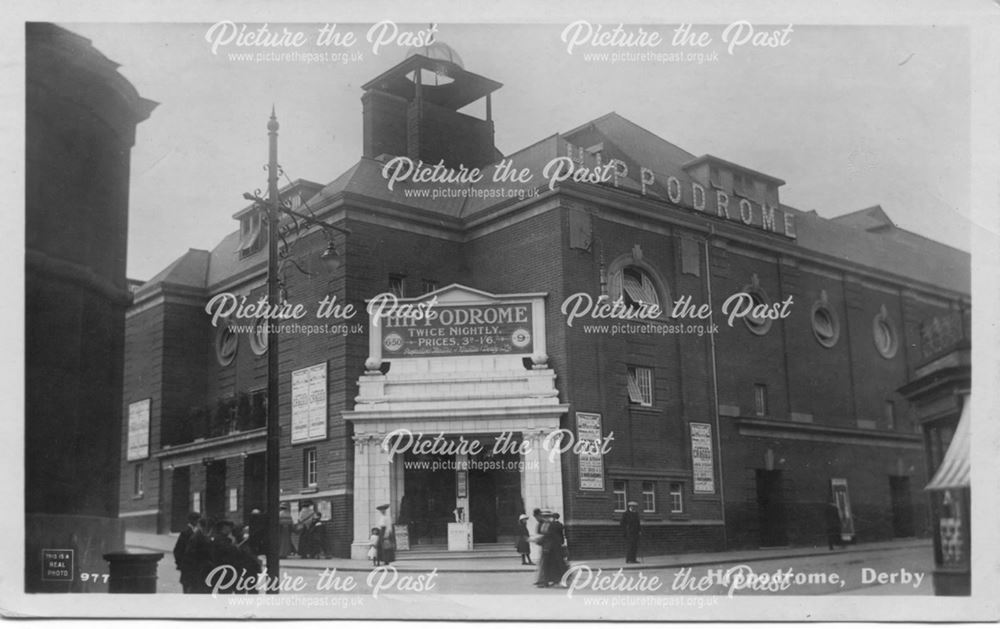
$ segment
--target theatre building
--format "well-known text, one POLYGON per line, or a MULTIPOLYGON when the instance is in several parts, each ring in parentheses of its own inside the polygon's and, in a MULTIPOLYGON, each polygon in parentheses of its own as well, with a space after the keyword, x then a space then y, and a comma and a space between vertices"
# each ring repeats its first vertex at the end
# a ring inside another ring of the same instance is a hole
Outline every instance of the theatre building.
MULTIPOLYGON (((512 548, 518 515, 542 507, 561 513, 575 557, 621 554, 620 516, 636 500, 643 525, 643 553, 826 544, 825 507, 837 502, 845 537, 859 542, 930 534, 922 427, 901 388, 914 379, 931 321, 947 319, 966 327, 971 302, 969 255, 897 227, 878 205, 830 219, 780 203, 781 178, 715 156, 690 153, 614 112, 505 156, 495 147, 492 94, 501 84, 465 69, 453 50, 439 43, 420 49, 361 87, 364 151, 357 164, 325 185, 297 179, 280 191, 286 205, 350 231, 302 230, 285 221, 288 261, 281 276, 287 303, 304 305, 304 317, 280 321, 281 497, 295 509, 306 499, 319 504, 335 555, 363 557, 378 505, 389 503, 403 553, 472 543, 476 549, 512 548), (458 111, 483 100, 483 118, 458 111), (321 263, 335 249, 340 265, 332 272, 321 263), (437 174, 409 169, 418 163, 442 166, 437 174)), ((232 213, 239 225, 211 251, 190 250, 137 290, 127 320, 123 446, 121 512, 130 527, 178 531, 188 510, 239 520, 263 504, 267 345, 251 317, 221 306, 243 299, 254 304, 265 294, 266 234, 259 206, 207 209, 232 213)), ((516 124, 517 111, 504 112, 497 124, 516 124)))

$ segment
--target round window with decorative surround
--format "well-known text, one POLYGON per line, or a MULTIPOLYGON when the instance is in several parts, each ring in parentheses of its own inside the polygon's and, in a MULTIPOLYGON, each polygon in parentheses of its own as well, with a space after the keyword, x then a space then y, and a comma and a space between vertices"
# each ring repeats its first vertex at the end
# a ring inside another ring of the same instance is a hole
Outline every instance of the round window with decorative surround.
POLYGON ((218 362, 223 366, 227 366, 232 363, 236 355, 238 347, 238 336, 232 328, 229 321, 221 322, 216 331, 215 342, 215 351, 218 362))
POLYGON ((765 291, 757 285, 751 285, 744 287, 743 291, 750 296, 753 305, 750 312, 743 317, 744 322, 749 330, 754 334, 759 335, 765 335, 771 328, 773 320, 769 318, 755 315, 753 311, 758 310, 764 311, 757 306, 765 306, 771 303, 765 291))
POLYGON ((267 328, 268 322, 266 318, 261 317, 255 320, 253 328, 250 333, 249 337, 249 341, 251 349, 255 355, 260 356, 267 352, 268 344, 268 337, 267 328))
POLYGON ((896 355, 898 348, 898 334, 895 325, 889 316, 884 305, 879 313, 873 318, 873 338, 875 346, 880 355, 887 359, 891 359, 896 355))
POLYGON ((836 345, 840 332, 839 321, 833 310, 831 310, 825 300, 820 300, 813 305, 811 317, 812 330, 815 338, 823 347, 830 348, 836 345))

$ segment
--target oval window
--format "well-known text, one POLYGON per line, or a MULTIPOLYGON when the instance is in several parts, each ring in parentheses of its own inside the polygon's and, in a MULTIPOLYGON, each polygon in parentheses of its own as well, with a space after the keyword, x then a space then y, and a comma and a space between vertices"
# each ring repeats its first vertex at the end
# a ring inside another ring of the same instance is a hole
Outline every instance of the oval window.
POLYGON ((752 298, 753 306, 750 313, 743 317, 745 324, 751 332, 757 335, 764 335, 770 330, 773 320, 769 318, 755 315, 753 311, 758 310, 758 306, 765 306, 770 304, 770 300, 762 288, 751 286, 744 287, 744 291, 752 298))
POLYGON ((895 356, 898 349, 898 336, 894 325, 883 307, 881 312, 874 317, 873 324, 873 336, 875 345, 878 352, 885 358, 889 359, 895 356))
POLYGON ((820 302, 814 305, 812 312, 812 327, 814 335, 818 342, 823 346, 829 348, 834 346, 837 342, 839 338, 839 322, 835 314, 825 303, 820 302))
POLYGON ((250 333, 249 340, 251 348, 254 354, 259 356, 267 353, 268 343, 268 336, 267 329, 268 323, 265 318, 261 317, 255 320, 253 329, 250 333))
POLYGON ((223 366, 227 366, 231 364, 237 352, 238 346, 238 336, 232 328, 230 322, 226 321, 219 326, 216 333, 215 344, 216 357, 219 363, 223 366))

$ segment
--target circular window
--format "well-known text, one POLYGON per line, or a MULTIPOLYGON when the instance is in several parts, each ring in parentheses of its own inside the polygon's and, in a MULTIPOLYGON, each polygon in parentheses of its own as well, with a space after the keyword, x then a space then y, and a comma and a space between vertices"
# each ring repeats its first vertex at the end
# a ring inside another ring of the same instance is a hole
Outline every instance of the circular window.
POLYGON ((259 356, 267 353, 268 343, 268 323, 265 318, 261 317, 255 320, 253 328, 249 336, 250 347, 254 354, 259 356))
POLYGON ((813 333, 818 342, 823 346, 829 348, 833 347, 837 342, 839 338, 839 322, 833 311, 829 309, 825 302, 818 302, 813 306, 812 313, 812 325, 813 333))
POLYGON ((763 308, 758 308, 758 306, 767 306, 770 302, 769 298, 761 288, 752 285, 744 287, 744 292, 749 295, 752 301, 753 305, 750 313, 743 317, 744 322, 750 331, 757 335, 764 335, 770 330, 773 320, 769 318, 755 315, 755 311, 759 310, 763 311, 763 308))
POLYGON ((217 359, 222 366, 227 366, 233 362, 238 348, 238 337, 231 327, 230 322, 227 321, 218 327, 215 339, 215 349, 217 359))
POLYGON ((873 324, 873 337, 876 348, 883 357, 889 359, 894 357, 898 349, 898 336, 894 325, 883 307, 881 312, 874 317, 873 324))

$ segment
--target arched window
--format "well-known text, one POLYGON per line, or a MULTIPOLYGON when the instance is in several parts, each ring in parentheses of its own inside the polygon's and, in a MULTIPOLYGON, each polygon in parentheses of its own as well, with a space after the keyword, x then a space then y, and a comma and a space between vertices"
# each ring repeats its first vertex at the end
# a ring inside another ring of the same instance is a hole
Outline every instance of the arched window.
POLYGON ((626 304, 636 306, 651 304, 660 305, 660 300, 654 282, 648 273, 640 267, 634 266, 628 266, 621 270, 621 287, 620 294, 612 297, 621 297, 626 304))
POLYGON ((635 247, 632 254, 619 257, 610 265, 608 279, 608 297, 613 301, 620 299, 626 306, 637 307, 644 305, 655 305, 665 314, 669 313, 672 303, 667 285, 653 268, 642 260, 641 249, 635 247))

